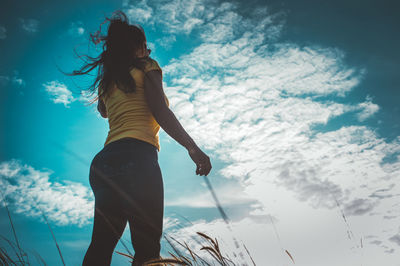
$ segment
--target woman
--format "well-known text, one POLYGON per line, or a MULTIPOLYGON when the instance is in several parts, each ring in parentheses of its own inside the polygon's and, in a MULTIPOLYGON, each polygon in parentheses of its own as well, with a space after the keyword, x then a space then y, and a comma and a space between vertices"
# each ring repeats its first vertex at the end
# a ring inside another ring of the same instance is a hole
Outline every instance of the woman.
POLYGON ((158 133, 160 126, 173 138, 188 150, 189 155, 196 165, 196 175, 208 175, 211 169, 210 159, 195 143, 186 132, 169 108, 169 103, 162 86, 162 71, 157 62, 149 56, 151 50, 147 48, 146 38, 143 29, 137 25, 129 25, 125 14, 118 10, 113 17, 104 21, 110 21, 107 36, 100 36, 101 27, 97 34, 91 36, 94 43, 105 41, 102 53, 96 58, 86 57, 92 60, 78 71, 73 71, 72 75, 84 75, 98 66, 99 72, 92 89, 94 93, 98 82, 98 110, 103 118, 108 118, 109 132, 103 148, 94 158, 90 167, 89 179, 95 198, 94 224, 91 242, 83 261, 83 265, 110 265, 113 251, 124 230, 127 222, 129 223, 132 242, 135 253, 132 265, 143 265, 146 261, 159 258, 163 219, 163 183, 158 161, 158 153, 160 149, 158 133))

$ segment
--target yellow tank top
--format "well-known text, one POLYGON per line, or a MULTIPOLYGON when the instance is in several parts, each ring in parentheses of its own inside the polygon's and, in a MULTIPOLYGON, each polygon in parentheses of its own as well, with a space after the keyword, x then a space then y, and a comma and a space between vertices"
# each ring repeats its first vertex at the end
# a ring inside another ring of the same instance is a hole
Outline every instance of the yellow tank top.
MULTIPOLYGON (((149 143, 155 146, 160 151, 159 135, 158 134, 160 127, 153 116, 146 101, 144 93, 144 75, 143 71, 137 68, 133 68, 129 71, 136 83, 136 91, 132 93, 125 93, 116 86, 115 85, 108 95, 101 96, 105 104, 108 117, 109 127, 108 135, 104 145, 105 146, 109 143, 125 137, 132 137, 149 143)), ((151 70, 159 70, 162 76, 162 71, 158 63, 150 57, 145 64, 144 72, 147 72, 151 70)), ((169 101, 165 94, 164 95, 166 103, 169 107, 169 101)))

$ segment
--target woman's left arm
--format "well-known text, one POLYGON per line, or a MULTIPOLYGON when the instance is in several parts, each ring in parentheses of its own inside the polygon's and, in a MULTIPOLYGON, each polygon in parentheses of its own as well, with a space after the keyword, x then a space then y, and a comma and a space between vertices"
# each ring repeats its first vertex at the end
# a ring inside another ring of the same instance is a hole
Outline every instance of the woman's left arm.
POLYGON ((98 102, 97 109, 103 118, 107 118, 108 117, 107 114, 106 108, 104 103, 102 99, 100 98, 99 97, 98 102))

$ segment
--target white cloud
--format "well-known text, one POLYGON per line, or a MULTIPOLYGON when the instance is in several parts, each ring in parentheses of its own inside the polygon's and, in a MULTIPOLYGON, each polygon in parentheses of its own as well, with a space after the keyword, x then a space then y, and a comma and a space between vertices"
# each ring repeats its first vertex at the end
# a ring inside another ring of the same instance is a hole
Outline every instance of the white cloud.
POLYGON ((6 32, 7 32, 6 28, 2 25, 0 25, 0 39, 5 39, 7 37, 6 32))
POLYGON ((122 4, 126 8, 126 12, 125 12, 129 18, 130 18, 132 23, 141 22, 146 22, 150 20, 153 15, 153 9, 149 6, 147 5, 147 1, 145 0, 140 1, 140 2, 135 4, 134 6, 130 4, 130 1, 128 1, 124 0, 122 4))
POLYGON ((86 106, 90 105, 91 111, 98 114, 97 107, 97 101, 92 103, 98 93, 91 94, 93 93, 88 89, 84 90, 80 90, 79 94, 75 98, 72 93, 65 84, 56 80, 54 81, 50 81, 42 84, 46 92, 50 95, 50 99, 55 103, 59 103, 63 104, 67 108, 71 107, 68 105, 76 101, 77 101, 86 106))
MULTIPOLYGON (((175 0, 152 10, 154 16, 146 23, 165 26, 165 31, 175 34, 190 34, 198 28, 203 42, 194 48, 191 52, 171 61, 164 68, 165 90, 173 110, 185 128, 200 145, 210 151, 211 155, 224 161, 226 165, 218 174, 237 181, 245 195, 249 195, 264 207, 254 212, 261 216, 273 213, 286 234, 287 244, 297 249, 296 255, 307 265, 321 265, 322 261, 332 263, 327 265, 353 265, 359 262, 360 249, 359 240, 366 234, 382 242, 365 243, 379 255, 371 259, 371 263, 380 261, 384 252, 394 252, 398 231, 392 219, 383 218, 389 216, 400 217, 400 212, 391 209, 400 190, 392 185, 400 174, 399 154, 394 161, 385 162, 385 157, 400 153, 400 137, 388 143, 372 129, 361 123, 378 111, 380 107, 368 99, 362 103, 347 102, 345 96, 361 83, 367 73, 366 69, 347 66, 344 62, 345 54, 342 50, 317 46, 300 46, 294 43, 278 42, 284 23, 279 20, 280 15, 271 15, 264 9, 252 12, 261 16, 256 19, 246 18, 238 13, 236 4, 211 1, 191 1, 184 7, 181 1, 175 0), (345 114, 356 115, 360 124, 339 126, 320 132, 313 130, 316 125, 323 127, 335 118, 338 122, 345 114), (382 187, 390 187, 390 194, 383 198, 372 196, 382 187), (184 24, 192 18, 202 21, 185 29, 184 24), (339 210, 352 222, 347 230, 339 210), (312 236, 305 246, 302 241, 311 234, 312 236), (310 222, 319 226, 318 230, 309 226, 310 222), (313 257, 314 252, 322 256, 313 257), (337 240, 342 232, 344 237, 337 240), (380 222, 381 227, 373 226, 380 222), (325 237, 328 241, 322 246, 325 237), (357 255, 349 254, 353 250, 357 255), (375 250, 371 245, 378 245, 375 250)), ((245 237, 257 249, 271 244, 268 237, 260 240, 251 228, 253 225, 242 226, 251 237, 245 237)), ((199 196, 197 206, 190 200, 180 198, 170 203, 196 207, 209 206, 210 201, 199 196)), ((227 193, 222 187, 217 187, 223 199, 227 193)), ((211 230, 214 226, 208 222, 205 227, 211 230)), ((258 258, 266 255, 260 249, 258 258)), ((241 194, 236 190, 233 195, 241 194)))
POLYGON ((44 84, 43 85, 51 97, 51 100, 55 103, 60 103, 64 104, 64 106, 68 108, 70 103, 76 100, 72 95, 72 92, 68 89, 66 85, 60 82, 56 81, 51 81, 44 84))
POLYGON ((87 90, 81 90, 81 94, 80 95, 79 100, 86 103, 89 103, 95 98, 96 94, 93 95, 91 91, 87 90))
MULTIPOLYGON (((222 255, 233 260, 236 263, 242 265, 252 265, 251 259, 244 246, 248 249, 251 256, 255 261, 256 265, 263 265, 269 263, 273 263, 279 265, 284 265, 291 262, 289 256, 281 250, 282 246, 274 232, 264 225, 266 223, 257 223, 247 218, 245 218, 237 222, 233 223, 228 227, 224 220, 218 219, 211 222, 198 221, 187 227, 171 230, 167 234, 182 242, 186 242, 191 249, 193 251, 203 258, 207 259, 210 263, 215 262, 208 254, 205 250, 201 250, 201 246, 210 245, 205 239, 195 233, 201 232, 218 241, 220 250, 222 255), (246 241, 249 239, 253 239, 253 241, 246 241)), ((290 253, 294 253, 292 249, 287 248, 290 253)), ((179 247, 181 252, 187 251, 179 247)), ((297 257, 295 256, 295 261, 298 265, 297 257)))
POLYGON ((45 214, 48 220, 58 225, 65 225, 74 224, 81 226, 88 224, 93 215, 94 202, 92 194, 87 187, 79 183, 69 181, 59 182, 50 180, 51 171, 47 170, 37 170, 27 164, 23 164, 20 160, 13 159, 8 161, 4 161, 0 163, 0 188, 10 207, 17 213, 21 213, 29 217, 42 217, 41 210, 45 214))
POLYGON ((24 87, 26 84, 24 80, 19 76, 19 72, 14 70, 12 76, 0 76, 0 85, 3 86, 7 86, 11 81, 11 84, 18 88, 24 87))
MULTIPOLYGON (((154 26, 160 26, 162 30, 172 34, 179 33, 188 34, 197 27, 203 24, 205 20, 210 19, 210 10, 207 11, 203 1, 193 0, 177 0, 166 2, 160 5, 158 1, 147 1, 143 0, 137 4, 133 1, 124 1, 123 6, 126 13, 129 17, 131 22, 136 22, 136 21, 154 26)), ((214 6, 217 1, 209 0, 210 5, 214 6)))
POLYGON ((156 41, 156 43, 162 46, 167 50, 169 50, 173 45, 176 41, 176 37, 174 35, 170 35, 168 36, 164 36, 156 41))
POLYGON ((71 22, 69 27, 68 32, 70 35, 74 35, 79 36, 83 35, 85 32, 85 27, 84 29, 83 24, 81 21, 77 21, 75 22, 71 22))
POLYGON ((18 86, 25 86, 25 81, 22 79, 15 76, 12 78, 12 83, 16 84, 18 86))
POLYGON ((379 111, 379 106, 376 104, 372 103, 372 99, 367 97, 367 101, 359 104, 358 107, 362 110, 357 115, 359 121, 362 122, 366 120, 366 119, 370 117, 374 114, 379 111))
POLYGON ((29 19, 19 18, 20 24, 21 22, 21 27, 26 31, 30 33, 34 33, 38 31, 39 23, 39 21, 35 19, 29 19))
POLYGON ((190 33, 194 27, 203 23, 202 17, 204 13, 205 9, 203 4, 201 1, 193 0, 189 1, 179 0, 175 0, 164 4, 159 7, 155 11, 155 16, 159 16, 160 19, 153 18, 156 22, 166 26, 166 30, 172 33, 177 33, 181 32, 186 33, 190 33))
POLYGON ((247 31, 264 31, 264 38, 269 41, 276 40, 280 35, 283 24, 278 22, 284 13, 268 14, 266 7, 254 10, 251 15, 252 19, 246 18, 238 14, 239 8, 237 4, 230 2, 222 2, 215 0, 177 0, 167 1, 160 5, 158 1, 150 0, 149 1, 143 0, 139 2, 126 0, 123 3, 124 10, 132 22, 138 21, 147 25, 159 27, 160 30, 171 35, 180 34, 188 35, 194 31, 199 30, 200 37, 204 40, 210 42, 217 42, 228 38, 233 39, 234 37, 247 31), (260 23, 255 26, 249 21, 256 19, 260 23))
MULTIPOLYGON (((218 190, 219 198, 219 202, 225 207, 238 205, 243 204, 249 205, 254 203, 254 199, 244 193, 243 192, 241 187, 233 184, 226 184, 218 190)), ((186 197, 182 197, 175 199, 166 201, 164 206, 185 206, 195 208, 208 208, 216 206, 213 200, 210 196, 210 194, 207 190, 207 193, 201 194, 193 193, 189 202, 186 197)))

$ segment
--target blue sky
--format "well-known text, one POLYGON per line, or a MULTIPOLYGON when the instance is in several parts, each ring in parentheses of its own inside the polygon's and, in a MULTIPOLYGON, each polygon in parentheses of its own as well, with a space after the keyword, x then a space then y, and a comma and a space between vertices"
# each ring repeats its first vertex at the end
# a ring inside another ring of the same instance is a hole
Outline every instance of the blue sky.
MULTIPOLYGON (((72 53, 75 47, 80 54, 98 55, 99 48, 88 46, 89 33, 96 31, 101 22, 115 10, 120 9, 128 13, 131 23, 140 23, 145 30, 152 57, 158 61, 164 72, 164 89, 173 111, 192 137, 211 156, 213 168, 209 177, 227 214, 232 222, 233 234, 247 246, 257 265, 291 265, 290 259, 283 250, 288 249, 298 265, 397 265, 400 258, 399 195, 400 157, 400 79, 397 74, 400 62, 397 7, 394 1, 382 4, 377 1, 245 1, 225 2, 213 0, 131 1, 43 1, 39 3, 19 0, 1 2, 0 33, 1 62, 0 67, 1 124, 0 139, 0 188, 7 201, 21 245, 26 251, 35 250, 51 265, 62 265, 52 238, 40 214, 39 207, 49 220, 67 264, 79 266, 90 242, 93 217, 93 197, 88 180, 89 165, 94 155, 103 148, 109 125, 96 111, 96 105, 85 106, 87 97, 79 92, 90 85, 92 77, 69 78, 56 69, 71 72, 83 63, 72 53)), ((196 250, 196 244, 190 237, 201 230, 219 239, 230 256, 234 250, 231 233, 225 225, 202 178, 195 175, 195 168, 186 151, 161 130, 159 160, 164 180, 165 198, 165 233, 186 241, 196 250)), ((13 240, 6 211, 2 204, 0 211, 0 233, 13 240)), ((115 253, 112 265, 128 265, 126 258, 115 253)), ((129 226, 122 238, 129 246, 129 226)), ((163 239, 162 251, 165 256, 169 248, 163 239)), ((116 251, 124 251, 123 245, 118 244, 116 251)))

